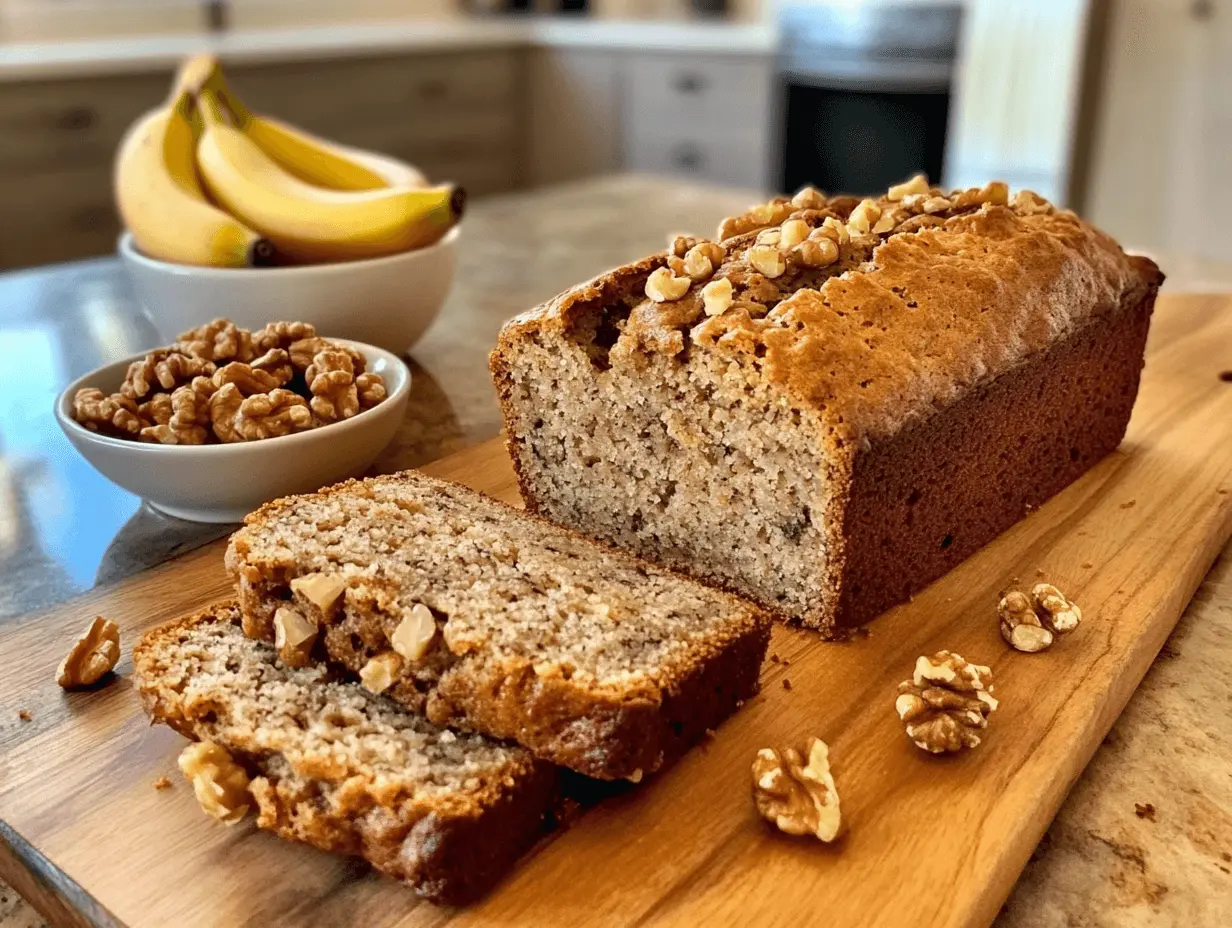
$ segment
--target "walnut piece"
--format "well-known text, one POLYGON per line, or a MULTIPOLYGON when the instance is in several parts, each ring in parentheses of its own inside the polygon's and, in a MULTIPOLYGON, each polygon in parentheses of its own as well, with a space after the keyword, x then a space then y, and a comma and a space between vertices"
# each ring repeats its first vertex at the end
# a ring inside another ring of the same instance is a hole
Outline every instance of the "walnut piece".
POLYGON ((810 238, 797 245, 787 257, 792 260, 806 267, 814 268, 827 266, 834 263, 839 258, 839 247, 834 241, 827 237, 810 238))
POLYGON ((1032 588, 1032 596, 1036 613, 1045 626, 1058 634, 1063 634, 1073 630, 1081 623, 1082 613, 1078 605, 1070 600, 1054 586, 1041 582, 1032 588))
POLYGON ((253 334, 252 341, 255 356, 264 354, 272 349, 290 350, 295 342, 316 338, 316 328, 309 323, 299 322, 280 321, 268 324, 253 334))
POLYGON ((243 362, 231 362, 217 369, 212 378, 213 385, 217 390, 229 384, 235 385, 245 397, 272 391, 281 385, 277 377, 268 372, 243 362))
POLYGON ((430 650, 437 631, 435 619, 430 609, 422 603, 417 603, 401 621, 390 637, 391 646, 405 660, 411 663, 419 662, 430 650))
POLYGON ((771 748, 760 749, 752 766, 754 802, 760 815, 783 832, 794 835, 812 834, 824 842, 831 842, 839 834, 841 823, 840 803, 829 765, 828 748, 825 742, 816 738, 810 738, 807 745, 807 764, 796 749, 788 748, 781 752, 771 748))
POLYGON ((251 360, 250 365, 254 371, 260 371, 274 378, 276 386, 283 386, 293 378, 295 371, 288 352, 280 348, 274 348, 251 360))
POLYGON ((160 392, 150 396, 148 400, 137 407, 137 414, 139 418, 155 425, 166 425, 170 423, 173 413, 172 394, 160 392))
POLYGON ((879 206, 872 199, 865 199, 858 204, 849 216, 847 224, 849 235, 861 235, 869 233, 873 224, 880 218, 881 211, 879 206))
POLYGON ((953 204, 948 198, 937 196, 931 196, 924 200, 921 206, 924 213, 929 214, 934 214, 952 208, 953 204))
POLYGON ((1036 653, 1044 650, 1051 646, 1054 640, 1053 632, 1042 624, 1033 607, 1031 599, 1027 594, 1017 591, 1010 591, 1001 598, 998 607, 999 625, 1002 638, 1016 650, 1028 653, 1036 653))
POLYGON ((719 316, 731 306, 733 299, 733 287, 730 280, 725 277, 709 281, 702 289, 703 308, 706 316, 719 316))
POLYGON ((748 251, 748 261, 753 268, 767 278, 775 279, 783 275, 786 270, 786 260, 776 245, 764 244, 762 245, 755 245, 748 251))
POLYGON ((800 219, 789 219, 783 223, 780 229, 780 239, 779 244, 782 249, 789 249, 795 247, 808 238, 812 230, 808 223, 800 219))
POLYGON ((918 658, 912 679, 900 684, 895 708, 911 740, 920 748, 931 753, 953 752, 978 746, 981 740, 977 732, 987 727, 987 717, 999 705, 993 694, 990 667, 970 663, 957 654, 944 649, 929 657, 918 658))
POLYGON ((210 398, 211 421, 215 433, 221 441, 228 443, 277 437, 312 427, 312 414, 305 400, 297 394, 281 388, 247 397, 243 396, 239 388, 233 383, 227 383, 210 398))
POLYGON ((402 668, 403 660, 401 656, 394 651, 388 651, 376 655, 369 659, 359 672, 361 683, 366 689, 375 694, 383 693, 393 685, 402 668))
POLYGON ((138 435, 149 422, 140 415, 136 401, 121 393, 107 395, 97 388, 82 388, 74 395, 72 415, 75 420, 90 431, 121 437, 138 435))
POLYGON ((688 276, 676 276, 669 267, 661 267, 652 272, 647 279, 645 286, 645 295, 654 302, 659 303, 675 301, 683 297, 688 291, 692 283, 688 276))
POLYGON ((890 187, 887 194, 887 199, 892 202, 899 202, 909 195, 918 194, 926 194, 930 191, 926 174, 918 173, 905 182, 890 187))
POLYGON ((173 349, 189 356, 213 362, 236 360, 246 362, 255 356, 252 333, 238 327, 230 319, 218 318, 197 328, 180 334, 173 349))
POLYGON ((276 610, 274 618, 275 638, 275 647, 281 660, 290 667, 304 667, 310 662, 310 654, 318 633, 318 627, 298 609, 284 604, 276 610))
POLYGON ((215 366, 211 361, 187 355, 173 349, 159 349, 148 354, 142 359, 131 363, 119 392, 139 402, 160 387, 163 391, 170 392, 179 386, 189 382, 197 376, 214 374, 215 366))
POLYGON ((359 410, 359 400, 356 386, 354 369, 350 356, 344 351, 334 348, 329 348, 318 353, 304 373, 312 397, 310 405, 313 413, 324 422, 340 421, 356 415, 359 410))
POLYGON ((351 359, 354 372, 357 376, 365 371, 366 365, 364 357, 356 350, 325 338, 317 337, 312 337, 293 342, 287 350, 295 370, 303 372, 311 365, 316 355, 324 350, 340 350, 346 352, 351 359))
POLYGON ((290 583, 292 593, 311 604, 327 618, 331 616, 347 587, 347 579, 341 574, 328 574, 321 572, 315 572, 293 579, 290 583))
POLYGON ((228 825, 235 824, 242 820, 251 807, 249 792, 249 777, 224 748, 209 741, 201 741, 189 745, 179 754, 178 765, 183 774, 192 784, 195 796, 202 809, 210 816, 228 825))
POLYGON ((369 372, 365 372, 355 377, 355 385, 359 402, 361 409, 366 410, 376 406, 387 397, 387 390, 383 379, 381 375, 369 372))
POLYGON ((94 619, 84 634, 74 645, 58 667, 57 682, 62 688, 71 689, 92 686, 115 668, 120 656, 118 625, 100 616, 94 619))
POLYGON ((791 205, 797 209, 808 209, 819 210, 826 207, 826 196, 815 188, 806 185, 791 198, 791 205))
POLYGON ((710 278, 726 257, 726 251, 722 246, 712 242, 701 242, 690 248, 683 257, 683 268, 684 274, 694 281, 706 280, 710 278))

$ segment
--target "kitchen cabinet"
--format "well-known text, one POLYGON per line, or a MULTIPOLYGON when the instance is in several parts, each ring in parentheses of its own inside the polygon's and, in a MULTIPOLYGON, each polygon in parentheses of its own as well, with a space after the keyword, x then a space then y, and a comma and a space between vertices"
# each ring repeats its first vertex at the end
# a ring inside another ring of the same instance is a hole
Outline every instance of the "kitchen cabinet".
POLYGON ((565 182, 619 171, 622 163, 620 127, 623 62, 625 55, 617 51, 567 48, 540 48, 529 51, 529 144, 528 175, 530 183, 537 185, 565 182))

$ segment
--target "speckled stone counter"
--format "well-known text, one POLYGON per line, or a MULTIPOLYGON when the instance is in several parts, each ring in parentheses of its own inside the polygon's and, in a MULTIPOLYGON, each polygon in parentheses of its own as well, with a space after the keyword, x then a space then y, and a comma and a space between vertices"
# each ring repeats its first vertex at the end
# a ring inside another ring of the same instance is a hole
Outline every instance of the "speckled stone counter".
MULTIPOLYGON (((1211 571, 1159 658, 1065 803, 996 922, 1005 928, 1232 925, 1232 545, 1211 571)), ((93 474, 73 453, 50 419, 51 400, 62 385, 86 370, 153 345, 153 331, 141 316, 115 263, 102 260, 0 277, 0 348, 24 363, 0 369, 0 621, 57 602, 96 584, 114 582, 227 531, 164 519, 93 474)), ((456 287, 438 322, 411 354, 416 378, 407 421, 376 467, 387 472, 431 460, 497 433, 499 415, 487 376, 486 356, 502 320, 601 270, 662 247, 669 231, 709 232, 720 217, 749 204, 750 194, 685 187, 651 179, 620 178, 478 202, 466 223, 456 287)), ((0 928, 27 928, 42 922, 10 889, 0 884, 0 928)))

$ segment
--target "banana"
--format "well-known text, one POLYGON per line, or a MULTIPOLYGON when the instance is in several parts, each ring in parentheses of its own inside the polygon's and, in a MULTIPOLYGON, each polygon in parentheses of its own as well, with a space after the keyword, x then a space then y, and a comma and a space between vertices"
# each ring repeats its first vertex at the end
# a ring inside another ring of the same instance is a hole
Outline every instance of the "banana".
POLYGON ((230 115, 231 124, 245 134, 286 171, 306 183, 335 190, 354 191, 376 190, 397 186, 418 187, 427 186, 427 179, 416 168, 395 159, 328 141, 275 118, 256 115, 238 98, 228 84, 214 55, 202 54, 189 58, 181 67, 176 80, 176 87, 190 88, 195 95, 209 89, 216 95, 230 115))
POLYGON ((444 235, 459 219, 465 202, 464 190, 450 185, 425 188, 396 187, 362 191, 332 190, 309 184, 289 172, 242 131, 229 123, 225 106, 214 91, 206 87, 196 99, 205 124, 197 148, 197 166, 209 194, 221 206, 272 241, 280 257, 298 261, 350 260, 392 254, 431 244, 444 235))
POLYGON ((237 267, 271 263, 274 249, 259 233, 209 203, 197 177, 194 158, 195 136, 192 120, 192 97, 180 92, 168 106, 145 114, 130 128, 118 150, 114 172, 114 188, 119 211, 138 248, 147 256, 166 261, 195 265, 237 267))

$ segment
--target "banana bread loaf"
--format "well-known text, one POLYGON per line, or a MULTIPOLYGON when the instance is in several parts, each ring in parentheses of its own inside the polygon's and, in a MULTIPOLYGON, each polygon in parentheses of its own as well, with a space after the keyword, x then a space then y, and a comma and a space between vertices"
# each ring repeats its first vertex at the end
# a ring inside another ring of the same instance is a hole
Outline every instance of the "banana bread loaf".
POLYGON ((539 757, 597 778, 638 780, 687 748, 755 692, 769 634, 770 616, 746 602, 629 557, 454 484, 410 472, 341 484, 313 494, 274 501, 251 515, 230 542, 226 563, 235 576, 247 634, 276 643, 284 661, 327 660, 358 674, 365 685, 435 721, 518 741, 539 757))
POLYGON ((472 734, 454 734, 353 683, 337 681, 321 666, 294 670, 277 661, 274 648, 244 637, 236 604, 223 602, 202 613, 168 623, 147 633, 133 651, 136 685, 147 714, 191 739, 219 743, 253 778, 250 788, 260 827, 327 850, 365 857, 378 869, 409 884, 420 895, 437 902, 464 903, 486 890, 540 833, 554 795, 558 772, 521 748, 472 734))
POLYGON ((867 621, 941 575, 1096 463, 1120 443, 1136 396, 1149 320, 1162 275, 1151 260, 1127 256, 1108 236, 1025 190, 1011 197, 1004 183, 946 194, 917 177, 876 199, 828 198, 809 188, 723 222, 715 243, 678 237, 669 250, 610 272, 508 322, 490 359, 511 455, 529 511, 751 599, 779 615, 834 634, 867 621))

